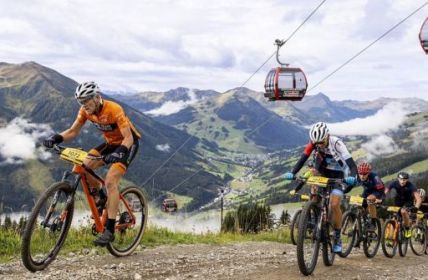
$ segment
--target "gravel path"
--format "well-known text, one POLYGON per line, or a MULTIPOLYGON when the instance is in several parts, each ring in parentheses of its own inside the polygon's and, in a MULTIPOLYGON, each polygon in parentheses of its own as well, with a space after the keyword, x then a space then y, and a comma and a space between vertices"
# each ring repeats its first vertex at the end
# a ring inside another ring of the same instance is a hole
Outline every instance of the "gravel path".
MULTIPOLYGON (((67 256, 58 257, 45 271, 34 273, 28 272, 20 262, 0 264, 0 279, 147 279, 255 279, 267 279, 271 280, 282 279, 300 279, 304 278, 299 272, 296 261, 296 253, 295 246, 287 244, 286 245, 273 242, 247 242, 225 245, 205 245, 201 244, 193 245, 162 246, 148 249, 141 249, 132 255, 124 258, 116 258, 108 254, 98 255, 97 249, 85 249, 78 255, 71 253, 67 256)), ((380 249, 375 259, 367 259, 361 250, 356 250, 346 259, 336 258, 334 265, 330 267, 325 267, 322 262, 321 255, 314 274, 310 279, 428 279, 428 256, 417 257, 409 250, 408 255, 404 258, 397 256, 392 259, 384 257, 380 249)))

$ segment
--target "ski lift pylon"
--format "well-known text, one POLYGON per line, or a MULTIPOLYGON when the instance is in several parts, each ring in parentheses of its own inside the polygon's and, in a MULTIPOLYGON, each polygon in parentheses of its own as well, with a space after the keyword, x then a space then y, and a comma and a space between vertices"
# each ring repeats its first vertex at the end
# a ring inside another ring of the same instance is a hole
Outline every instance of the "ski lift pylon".
POLYGON ((428 17, 427 17, 422 25, 420 30, 419 37, 420 43, 422 47, 426 54, 428 54, 428 17))
POLYGON ((278 39, 274 41, 277 46, 276 56, 277 62, 281 65, 277 67, 270 70, 266 78, 265 83, 265 92, 264 96, 272 101, 281 100, 285 100, 298 101, 302 100, 306 92, 307 88, 307 80, 304 72, 299 68, 289 67, 289 64, 283 63, 279 60, 279 49, 286 42, 278 39))

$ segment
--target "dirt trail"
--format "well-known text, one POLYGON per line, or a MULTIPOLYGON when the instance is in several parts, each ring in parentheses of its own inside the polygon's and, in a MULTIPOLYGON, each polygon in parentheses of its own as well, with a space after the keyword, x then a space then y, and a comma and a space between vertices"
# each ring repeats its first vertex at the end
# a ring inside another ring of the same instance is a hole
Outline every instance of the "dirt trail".
MULTIPOLYGON (((34 273, 27 272, 20 262, 0 264, 0 279, 146 279, 267 279, 271 280, 282 279, 304 279, 297 268, 295 246, 287 244, 286 245, 273 242, 246 242, 226 245, 190 245, 162 246, 138 251, 131 256, 123 258, 116 258, 108 254, 99 256, 96 250, 87 249, 80 255, 69 254, 58 258, 45 271, 34 273)), ((334 265, 330 267, 325 267, 320 258, 313 276, 306 278, 308 279, 428 279, 428 256, 416 257, 410 250, 405 258, 397 256, 392 259, 384 257, 381 251, 374 259, 367 259, 361 250, 356 250, 347 259, 336 258, 334 265)))

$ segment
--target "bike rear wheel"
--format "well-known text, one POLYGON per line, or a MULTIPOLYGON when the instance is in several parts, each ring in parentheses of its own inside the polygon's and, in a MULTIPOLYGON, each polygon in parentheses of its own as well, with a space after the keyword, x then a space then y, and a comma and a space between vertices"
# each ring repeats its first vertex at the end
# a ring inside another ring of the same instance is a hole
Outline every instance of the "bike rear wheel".
POLYGON ((382 233, 381 224, 379 219, 373 217, 372 221, 367 221, 370 222, 374 221, 374 226, 373 230, 368 231, 366 226, 365 229, 363 244, 363 249, 365 254, 367 258, 372 258, 376 255, 380 245, 382 233))
POLYGON ((299 228, 297 242, 297 255, 298 265, 300 270, 302 274, 307 275, 305 276, 312 274, 316 266, 319 252, 320 242, 320 232, 318 232, 318 227, 320 216, 320 210, 318 207, 316 202, 309 201, 306 204, 300 215, 299 228))
POLYGON ((137 187, 128 187, 121 191, 121 195, 123 196, 119 203, 119 210, 116 219, 115 240, 107 245, 107 248, 111 254, 117 257, 121 257, 129 255, 137 248, 142 238, 147 225, 148 211, 148 205, 143 191, 137 187))
POLYGON ((297 245, 298 227, 300 215, 302 211, 302 209, 299 209, 294 215, 291 222, 290 227, 290 238, 293 245, 297 245))
POLYGON ((24 265, 27 269, 33 272, 45 269, 56 257, 64 243, 70 227, 74 210, 74 201, 72 188, 68 182, 59 182, 54 184, 44 192, 35 205, 29 217, 22 235, 21 257, 24 265))
POLYGON ((382 249, 385 256, 391 258, 395 256, 397 250, 398 242, 398 237, 395 231, 396 231, 396 227, 398 226, 397 222, 394 220, 389 219, 385 222, 384 227, 382 233, 382 249))
POLYGON ((424 255, 427 244, 426 233, 426 227, 419 223, 412 227, 412 235, 410 239, 410 247, 414 254, 418 256, 424 255))
POLYGON ((350 211, 348 211, 344 213, 342 220, 341 238, 342 240, 342 252, 337 254, 339 255, 339 256, 344 258, 348 256, 352 250, 356 240, 358 229, 358 222, 357 215, 350 211))

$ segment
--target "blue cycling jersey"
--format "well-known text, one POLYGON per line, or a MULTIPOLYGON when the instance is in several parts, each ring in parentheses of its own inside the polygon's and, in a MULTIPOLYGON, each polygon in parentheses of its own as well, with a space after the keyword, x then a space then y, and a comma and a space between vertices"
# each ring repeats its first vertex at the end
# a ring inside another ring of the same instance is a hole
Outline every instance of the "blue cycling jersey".
POLYGON ((366 181, 362 181, 358 175, 357 180, 357 185, 363 186, 364 190, 362 196, 362 197, 366 198, 370 195, 372 194, 376 196, 376 198, 381 199, 383 199, 384 195, 385 188, 383 183, 379 176, 375 173, 374 172, 370 172, 366 181))
POLYGON ((407 181, 405 185, 403 187, 399 184, 398 180, 396 180, 390 184, 387 188, 389 190, 395 189, 397 193, 396 197, 395 198, 395 205, 400 206, 409 206, 413 205, 414 201, 414 195, 413 193, 417 191, 417 190, 416 186, 409 181, 407 181))

